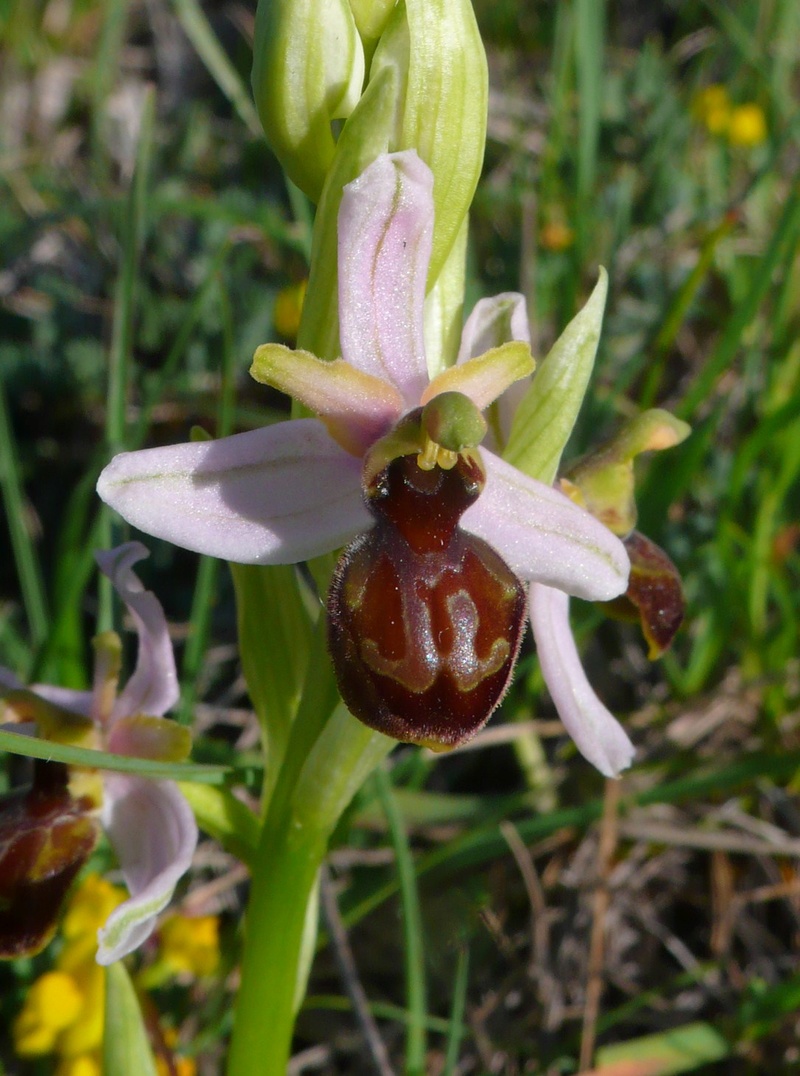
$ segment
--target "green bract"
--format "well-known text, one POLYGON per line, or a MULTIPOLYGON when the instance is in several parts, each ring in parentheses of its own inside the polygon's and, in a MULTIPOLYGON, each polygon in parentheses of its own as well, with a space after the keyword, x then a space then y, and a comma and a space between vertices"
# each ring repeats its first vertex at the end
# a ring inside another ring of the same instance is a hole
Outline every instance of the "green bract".
POLYGON ((360 97, 364 79, 364 52, 348 0, 260 0, 257 11, 252 84, 256 106, 269 143, 291 180, 316 203, 319 199, 335 150, 331 121, 347 118, 360 97))
POLYGON ((378 45, 370 70, 370 80, 388 66, 399 74, 400 88, 396 126, 389 150, 396 151, 413 148, 433 171, 435 222, 433 248, 428 277, 429 286, 435 282, 455 242, 470 207, 483 162, 487 120, 488 78, 485 54, 470 0, 409 0, 398 4, 378 45))
POLYGON ((532 477, 549 484, 555 480, 560 460, 583 401, 597 351, 607 291, 607 274, 601 267, 598 283, 584 307, 568 325, 538 368, 531 386, 517 408, 507 445, 503 455, 507 461, 532 477))
POLYGON ((375 40, 381 35, 391 15, 395 4, 395 0, 350 0, 350 6, 360 34, 364 40, 375 40))

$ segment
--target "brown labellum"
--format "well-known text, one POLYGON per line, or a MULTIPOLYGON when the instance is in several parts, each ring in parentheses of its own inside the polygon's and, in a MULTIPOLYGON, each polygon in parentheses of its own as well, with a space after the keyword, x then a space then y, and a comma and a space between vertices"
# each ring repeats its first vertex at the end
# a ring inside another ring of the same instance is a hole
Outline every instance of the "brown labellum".
POLYGON ((525 598, 523 588, 506 563, 486 542, 460 529, 459 518, 481 493, 485 478, 480 459, 475 452, 463 452, 451 468, 421 469, 415 455, 399 455, 371 478, 365 491, 367 503, 376 525, 349 545, 340 558, 328 596, 328 639, 340 692, 350 711, 369 726, 395 738, 444 750, 465 742, 482 727, 501 700, 511 677, 524 628, 525 598))
POLYGON ((68 788, 68 772, 64 765, 36 760, 34 764, 34 781, 32 786, 9 794, 0 800, 0 958, 6 959, 35 954, 45 946, 53 935, 62 903, 74 878, 94 848, 98 835, 98 829, 88 801, 72 798, 68 788))

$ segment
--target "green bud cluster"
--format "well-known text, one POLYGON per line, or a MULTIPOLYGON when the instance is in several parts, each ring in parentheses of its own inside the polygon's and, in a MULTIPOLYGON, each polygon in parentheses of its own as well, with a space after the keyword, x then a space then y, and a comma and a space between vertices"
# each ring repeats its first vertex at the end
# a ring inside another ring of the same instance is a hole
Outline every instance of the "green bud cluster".
POLYGON ((338 347, 336 309, 336 221, 343 188, 381 153, 415 149, 434 174, 435 223, 428 286, 441 292, 433 352, 452 350, 452 328, 463 294, 465 222, 482 167, 487 121, 488 79, 485 53, 469 0, 260 0, 257 13, 253 71, 254 96, 267 139, 289 178, 318 206, 314 230, 311 274, 298 343, 321 356, 334 358, 338 347))

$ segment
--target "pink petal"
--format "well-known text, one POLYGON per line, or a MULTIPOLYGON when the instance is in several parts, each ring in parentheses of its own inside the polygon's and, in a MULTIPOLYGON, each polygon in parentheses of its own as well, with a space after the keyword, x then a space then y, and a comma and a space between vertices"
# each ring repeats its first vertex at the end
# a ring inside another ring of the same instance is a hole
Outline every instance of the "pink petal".
POLYGON ((477 501, 463 516, 462 523, 465 529, 485 539, 501 554, 515 573, 525 580, 540 582, 588 600, 607 600, 624 592, 627 585, 629 562, 624 546, 609 530, 555 489, 528 477, 487 450, 482 448, 481 453, 487 473, 487 484, 477 501))
POLYGON ((336 445, 318 420, 306 419, 289 421, 215 441, 186 444, 117 455, 102 473, 97 485, 99 496, 139 529, 183 547, 240 563, 293 563, 335 549, 372 524, 361 500, 360 461, 336 445))
POLYGON ((423 308, 433 229, 433 175, 413 150, 378 157, 359 177, 344 188, 338 220, 339 230, 338 250, 340 338, 343 358, 356 368, 392 383, 400 392, 408 407, 415 407, 428 380, 423 335, 423 308))
POLYGON ((92 711, 93 693, 89 691, 83 691, 59 687, 54 685, 35 684, 29 689, 35 694, 47 701, 63 709, 86 717, 90 716, 92 711))
POLYGON ((130 542, 109 551, 100 551, 95 554, 98 565, 111 582, 125 604, 135 624, 138 637, 138 647, 136 668, 115 703, 111 717, 112 722, 124 715, 143 713, 160 716, 173 707, 178 700, 180 694, 172 644, 162 607, 153 593, 144 589, 132 566, 150 554, 141 542, 130 542))
POLYGON ((104 801, 101 819, 117 856, 131 897, 115 909, 98 933, 98 963, 105 965, 116 961, 142 944, 153 930, 158 915, 169 902, 179 879, 189 869, 198 837, 197 825, 190 807, 174 783, 148 780, 123 774, 105 774, 104 779, 104 801))
POLYGON ((510 340, 521 341, 530 345, 531 341, 524 296, 518 293, 506 292, 490 298, 479 299, 464 326, 457 363, 462 363, 510 340))
POLYGON ((546 684, 562 722, 581 753, 606 777, 616 777, 631 764, 635 754, 635 748, 621 725, 599 700, 588 682, 579 657, 569 622, 569 597, 559 590, 533 583, 530 589, 531 619, 538 656, 546 684))
MULTIPOLYGON (((477 302, 464 326, 457 363, 460 365, 492 348, 512 340, 531 344, 530 331, 524 296, 518 293, 506 292, 490 298, 483 298, 477 302)), ((487 447, 501 455, 511 427, 516 409, 530 385, 530 376, 514 382, 497 400, 491 414, 487 416, 490 431, 486 443, 487 447)))

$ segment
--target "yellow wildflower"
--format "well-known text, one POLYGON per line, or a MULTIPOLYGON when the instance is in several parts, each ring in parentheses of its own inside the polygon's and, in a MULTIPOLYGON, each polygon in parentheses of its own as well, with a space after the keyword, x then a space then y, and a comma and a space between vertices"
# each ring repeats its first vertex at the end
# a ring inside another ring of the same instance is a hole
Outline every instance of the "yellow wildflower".
POLYGON ((63 1059, 59 1064, 55 1072, 55 1076, 103 1076, 102 1063, 98 1051, 88 1054, 83 1054, 77 1057, 63 1059))
POLYGON ((304 279, 297 284, 289 285, 280 290, 276 297, 273 312, 273 324, 278 335, 288 340, 294 340, 298 332, 307 283, 304 279))
POLYGON ((19 1056, 35 1056, 56 1052, 61 1059, 57 1076, 99 1076, 100 1070, 96 1057, 102 1042, 105 996, 104 969, 96 964, 97 930, 105 921, 110 911, 125 899, 125 893, 98 875, 89 874, 72 897, 65 913, 62 927, 65 943, 56 960, 56 969, 39 977, 30 988, 23 1007, 12 1026, 15 1049, 19 1056))
POLYGON ((699 91, 693 100, 692 112, 696 120, 704 125, 711 134, 718 135, 724 134, 728 130, 731 114, 731 105, 727 89, 721 84, 712 84, 699 91))
POLYGON ((219 958, 219 941, 218 920, 217 916, 205 916, 191 917, 179 915, 172 915, 164 921, 159 932, 160 946, 159 963, 163 963, 173 974, 187 973, 196 977, 200 977, 212 974, 217 966, 219 958))
POLYGON ((746 103, 733 108, 730 117, 727 134, 730 144, 737 146, 750 147, 760 145, 767 139, 767 127, 765 115, 763 110, 757 103, 746 103))
POLYGON ((544 249, 554 252, 560 252, 569 248, 574 241, 574 230, 561 221, 553 220, 543 225, 540 234, 541 245, 544 249))
MULTIPOLYGON (((158 1076, 170 1076, 173 1072, 180 1076, 196 1076, 197 1067, 194 1059, 189 1057, 180 1057, 173 1054, 170 1058, 173 1068, 171 1069, 166 1059, 161 1053, 155 1057, 155 1063, 158 1076)), ((174 1049, 178 1041, 178 1035, 174 1028, 165 1028, 163 1034, 165 1045, 170 1050, 174 1049)))
POLYGON ((83 1007, 83 996, 72 976, 60 971, 52 971, 44 974, 35 981, 28 991, 23 1008, 13 1023, 13 1035, 15 1050, 19 1056, 36 1056, 48 1053, 55 1049, 60 1034, 78 1019, 83 1007))
POLYGON ((195 1076, 197 1069, 194 1059, 186 1057, 172 1057, 173 1070, 170 1070, 169 1065, 163 1057, 159 1056, 156 1059, 156 1069, 159 1076, 170 1076, 171 1071, 177 1073, 177 1076, 195 1076))

